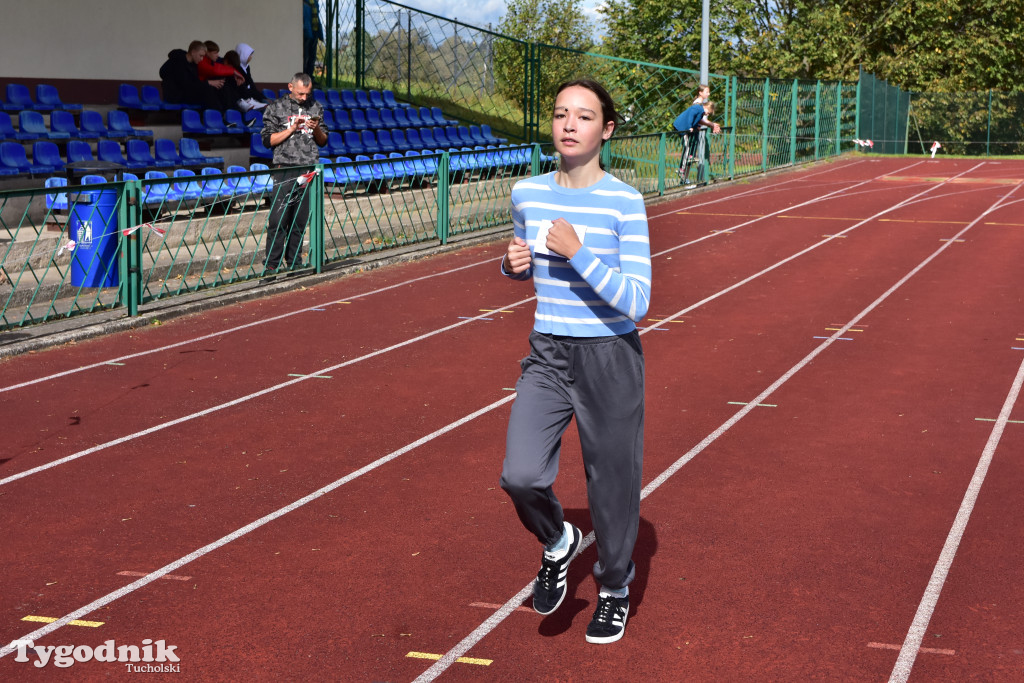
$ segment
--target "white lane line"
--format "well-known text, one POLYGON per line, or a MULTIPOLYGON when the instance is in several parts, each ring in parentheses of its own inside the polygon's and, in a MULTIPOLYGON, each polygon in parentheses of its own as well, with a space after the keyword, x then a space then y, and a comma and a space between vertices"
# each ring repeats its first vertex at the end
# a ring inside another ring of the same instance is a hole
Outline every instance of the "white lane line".
MULTIPOLYGON (((132 592, 264 525, 322 496, 433 439, 457 428, 512 401, 517 396, 513 393, 379 459, 322 488, 211 543, 157 570, 138 580, 104 596, 25 636, 0 649, 0 659, 16 650, 15 643, 19 640, 35 640, 132 592)), ((672 475, 709 445, 811 361, 831 344, 831 340, 823 343, 767 389, 645 487, 641 493, 641 499, 646 498, 672 475)), ((493 629, 521 603, 532 590, 531 582, 471 634, 438 660, 431 668, 416 680, 433 680, 493 629)), ((895 291, 900 286, 950 245, 946 243, 855 318, 834 333, 835 337, 841 336, 895 291)), ((584 540, 581 550, 593 543, 594 535, 592 531, 584 540)))
MULTIPOLYGON (((916 266, 878 298, 833 334, 831 338, 823 342, 761 393, 650 482, 641 492, 641 500, 646 498, 689 462, 729 430, 760 403, 764 403, 772 394, 829 347, 841 336, 882 303, 950 246, 947 242, 916 266)), ((413 683, 428 683, 436 678, 500 624, 532 591, 532 581, 417 678, 413 683)), ((959 233, 964 234, 1000 205, 1002 198, 959 233)), ((593 541, 592 531, 581 545, 581 551, 593 541)), ((1003 407, 1007 417, 1010 409, 1003 407)), ((908 655, 913 658, 917 648, 908 655)))
MULTIPOLYGON (((306 380, 308 376, 293 379, 209 408, 127 435, 13 475, 0 480, 1 486, 103 450, 191 420, 199 418, 242 403, 306 380)), ((648 327, 644 331, 660 330, 662 325, 672 322, 677 318, 715 299, 728 293, 842 235, 856 228, 874 218, 900 206, 902 202, 837 234, 817 243, 684 309, 673 316, 648 327)), ((486 317, 486 312, 474 317, 463 319, 459 322, 342 363, 315 371, 309 375, 321 375, 450 330, 486 317)), ((701 241, 706 237, 702 237, 652 255, 653 258, 701 241)), ((513 308, 532 301, 536 297, 529 297, 509 306, 502 306, 498 308, 513 308)), ((762 219, 756 218, 742 225, 750 225, 762 219)), ((832 192, 821 197, 821 201, 837 192, 832 192)), ((813 203, 817 200, 810 200, 797 206, 813 203)), ((941 186, 940 184, 929 188, 926 192, 941 186)), ((782 212, 796 207, 788 207, 782 212)))
POLYGON ((414 449, 439 437, 513 400, 515 395, 509 395, 372 462, 290 504, 260 518, 243 527, 164 566, 127 585, 104 596, 0 648, 0 659, 15 651, 18 640, 36 640, 83 616, 91 613, 143 587, 257 529, 319 498, 414 449))
MULTIPOLYGON (((102 450, 208 415, 298 383, 315 379, 319 376, 409 345, 472 323, 476 319, 467 319, 423 334, 343 362, 266 388, 218 405, 156 425, 148 428, 95 446, 70 455, 15 474, 0 480, 0 487, 34 474, 39 473, 102 450)), ((502 307, 513 308, 532 301, 534 296, 502 307)))
POLYGON ((285 319, 299 314, 377 294, 426 280, 455 273, 497 261, 493 257, 433 274, 407 280, 381 288, 353 295, 334 301, 319 304, 222 330, 159 347, 126 355, 80 367, 67 370, 5 387, 0 387, 0 393, 6 392, 63 377, 117 362, 123 361, 165 351, 179 347, 285 319))
POLYGON ((1024 384, 1024 362, 1022 362, 1005 400, 998 419, 994 425, 932 573, 900 651, 889 680, 892 683, 903 683, 908 680, 944 585, 969 520, 1011 412, 1024 384))
MULTIPOLYGON (((1024 384, 1024 363, 1022 361, 985 446, 929 580, 890 677, 890 683, 904 683, 909 677, 946 579, 983 484, 997 447, 1024 384)), ((985 215, 994 211, 998 206, 998 201, 985 215)), ((1021 188, 1019 183, 1013 191, 1021 188)), ((970 225, 976 224, 980 218, 970 225)))

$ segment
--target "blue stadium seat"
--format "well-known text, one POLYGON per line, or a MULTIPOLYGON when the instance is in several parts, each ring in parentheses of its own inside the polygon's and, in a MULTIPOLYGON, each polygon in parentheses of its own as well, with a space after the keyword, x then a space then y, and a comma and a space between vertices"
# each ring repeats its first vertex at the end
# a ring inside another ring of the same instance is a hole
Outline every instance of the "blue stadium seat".
POLYGON ((368 156, 380 151, 377 142, 375 132, 371 130, 365 130, 361 132, 362 142, 368 156))
POLYGON ((342 109, 346 108, 341 98, 341 95, 339 91, 335 89, 327 89, 327 98, 328 106, 333 110, 342 109))
POLYGON ((50 116, 50 128, 51 132, 55 132, 66 133, 69 139, 79 138, 80 132, 75 123, 74 117, 70 112, 62 110, 54 110, 50 116))
MULTIPOLYGON (((473 137, 469 129, 465 126, 460 126, 451 128, 456 129, 456 134, 460 141, 463 145, 474 146, 481 143, 473 139, 473 137)), ((451 136, 449 132, 449 139, 451 136)))
POLYGON ((157 166, 162 167, 171 167, 179 165, 181 161, 173 140, 166 138, 157 138, 154 142, 154 156, 157 166))
POLYGON ((355 161, 357 165, 354 167, 359 177, 359 180, 363 182, 372 182, 377 179, 373 170, 370 157, 364 154, 355 155, 355 161))
POLYGON ((263 125, 263 110, 251 110, 242 115, 248 122, 248 127, 250 132, 261 132, 263 125))
POLYGON ((384 154, 396 151, 396 148, 389 130, 383 129, 376 132, 377 142, 377 146, 384 154))
POLYGON ((123 166, 128 166, 128 161, 123 155, 119 141, 108 139, 102 139, 97 144, 97 156, 98 160, 116 163, 123 166))
POLYGON ((32 154, 32 161, 34 165, 41 166, 45 166, 51 169, 51 172, 58 172, 64 169, 65 163, 56 144, 49 141, 37 141, 33 143, 32 154))
POLYGON ((384 102, 383 97, 381 92, 376 90, 372 90, 368 92, 369 100, 371 104, 371 107, 379 109, 386 106, 384 102))
POLYGON ((190 109, 186 109, 182 111, 181 124, 183 133, 193 135, 207 135, 207 129, 203 122, 200 112, 190 109))
POLYGON ((365 111, 367 124, 367 128, 371 130, 379 130, 385 127, 381 119, 379 110, 370 108, 365 111))
POLYGON ((448 147, 446 138, 442 140, 438 140, 434 130, 427 128, 422 128, 418 131, 420 139, 422 139, 424 146, 431 149, 435 149, 441 147, 448 147))
POLYGON ((179 143, 179 155, 184 165, 209 165, 216 166, 223 165, 224 161, 224 157, 204 156, 200 150, 198 142, 195 139, 182 137, 179 143))
POLYGON ((333 130, 336 130, 341 132, 354 129, 348 110, 338 109, 334 111, 335 126, 333 130))
POLYGON ((322 122, 325 127, 327 131, 336 130, 335 117, 333 111, 330 109, 325 107, 323 110, 322 122))
POLYGON ((415 128, 409 128, 405 130, 408 147, 412 150, 422 150, 427 146, 425 141, 422 138, 419 131, 415 128))
MULTIPOLYGON (((46 207, 51 210, 67 210, 69 207, 67 192, 46 194, 46 207)), ((45 188, 67 187, 67 177, 48 177, 44 182, 45 188)))
POLYGON ((476 125, 470 125, 468 128, 470 137, 474 142, 474 144, 485 145, 490 144, 486 137, 482 133, 480 126, 476 125))
POLYGON ((423 121, 419 112, 419 111, 413 108, 409 108, 405 113, 406 117, 410 123, 410 127, 421 128, 432 124, 423 121))
POLYGON ((313 94, 314 100, 322 105, 322 107, 327 108, 328 106, 328 100, 325 91, 319 88, 313 88, 313 94))
POLYGON ((95 160, 91 147, 88 142, 81 140, 76 140, 72 139, 67 144, 66 152, 67 162, 72 163, 82 161, 91 161, 95 160))
POLYGON ((386 89, 382 91, 382 97, 384 102, 384 106, 394 109, 397 109, 404 106, 397 102, 393 91, 386 89))
POLYGON ((30 137, 22 137, 22 139, 33 139, 48 138, 51 132, 47 128, 41 113, 36 111, 28 110, 22 110, 19 114, 19 130, 22 136, 32 136, 30 137))
POLYGON ((265 87, 262 91, 264 98, 269 102, 276 100, 278 96, 273 90, 265 87))
POLYGON ((355 107, 364 109, 372 107, 367 92, 363 90, 355 90, 354 93, 356 103, 355 107))
POLYGON ((180 194, 181 198, 187 200, 197 200, 203 197, 203 189, 200 183, 191 179, 195 177, 194 171, 186 169, 178 169, 173 172, 173 177, 186 179, 174 183, 173 187, 176 192, 180 194))
POLYGON ((232 190, 224 181, 223 177, 209 177, 211 176, 223 176, 220 168, 206 167, 201 168, 201 174, 206 179, 201 183, 202 191, 202 197, 206 200, 215 200, 232 194, 232 190))
POLYGON ((348 155, 353 157, 359 154, 366 154, 367 152, 364 145, 359 131, 346 131, 343 133, 345 149, 348 155))
POLYGON ((456 125, 458 121, 447 119, 444 115, 440 107, 434 106, 430 110, 437 125, 456 125))
POLYGON ((335 168, 335 175, 339 182, 350 183, 356 183, 360 181, 359 172, 351 165, 353 161, 350 157, 344 156, 338 156, 334 162, 346 165, 335 168))
POLYGON ((118 106, 128 109, 148 111, 160 111, 161 107, 159 104, 151 104, 143 101, 140 97, 138 89, 133 84, 121 83, 119 87, 118 106))
POLYGON ((243 119, 241 112, 235 109, 227 109, 223 115, 223 123, 225 128, 228 133, 246 133, 250 132, 246 124, 243 119))
POLYGON ((407 176, 417 178, 421 178, 427 174, 427 170, 419 151, 411 150, 405 153, 406 160, 405 165, 405 171, 407 176))
POLYGON ((440 159, 440 155, 443 154, 443 150, 425 150, 421 155, 422 160, 427 174, 432 176, 436 175, 440 159))
MULTIPOLYGON (((180 202, 182 198, 181 194, 174 187, 173 183, 167 183, 160 182, 156 183, 143 183, 143 203, 150 207, 158 207, 168 204, 176 204, 180 202)), ((144 178, 147 180, 165 180, 169 177, 165 172, 156 170, 146 171, 144 178)))
POLYGON ((368 128, 368 124, 366 118, 364 110, 360 109, 351 109, 349 113, 352 123, 352 130, 360 131, 368 128))
POLYGON ((402 152, 412 148, 406 137, 405 131, 401 129, 392 129, 390 132, 393 143, 397 151, 402 152))
POLYGON ((211 109, 207 109, 202 112, 202 120, 208 134, 219 135, 227 134, 228 131, 224 121, 223 116, 219 110, 211 109))
POLYGON ((358 105, 353 91, 344 89, 340 91, 340 95, 344 108, 349 109, 354 109, 358 107, 358 105))
POLYGON ((396 151, 388 154, 395 178, 403 178, 407 175, 404 162, 405 158, 404 154, 396 151))
MULTIPOLYGON (((233 191, 234 196, 246 195, 252 191, 253 183, 252 177, 248 176, 240 176, 236 178, 228 178, 224 181, 233 191)), ((249 173, 249 170, 242 166, 238 165, 230 165, 227 169, 227 174, 245 173, 249 173)))
POLYGON ((179 111, 185 108, 185 105, 177 103, 169 103, 163 101, 161 91, 156 86, 150 85, 141 86, 140 99, 144 107, 149 106, 156 106, 159 110, 170 111, 179 111))
POLYGON ((79 111, 83 108, 81 104, 73 103, 64 103, 61 99, 58 91, 55 86, 48 84, 38 84, 36 88, 36 102, 50 107, 54 110, 75 111, 79 111))
POLYGON ((343 134, 335 131, 328 132, 328 139, 326 147, 327 153, 332 156, 336 156, 345 152, 346 150, 345 139, 343 134))
POLYGON ((504 144, 508 142, 508 140, 504 138, 500 138, 494 135, 489 124, 482 124, 480 128, 482 133, 491 144, 504 144))
POLYGON ((18 131, 14 129, 10 115, 5 112, 0 112, 0 140, 17 140, 18 131))
POLYGON ((104 121, 101 113, 93 110, 84 110, 81 115, 79 137, 83 139, 91 139, 104 138, 108 137, 108 130, 104 121))
POLYGON ((393 109, 393 116, 398 127, 405 128, 413 127, 408 117, 407 110, 403 109, 393 109))
POLYGON ((55 107, 48 105, 40 104, 33 101, 29 90, 27 86, 20 84, 9 83, 6 90, 7 100, 6 110, 11 111, 18 111, 29 109, 40 111, 50 111, 55 107))
POLYGON ((272 159, 273 157, 273 152, 263 144, 261 134, 255 132, 251 134, 250 143, 250 157, 272 159))
POLYGON ((389 129, 399 128, 399 126, 396 120, 395 120, 393 111, 389 108, 383 108, 379 110, 382 123, 384 128, 389 129))
POLYGON ((153 138, 153 130, 137 129, 132 127, 128 114, 126 112, 118 110, 112 110, 108 112, 108 128, 110 132, 109 137, 134 137, 153 138))
POLYGON ((333 164, 331 158, 320 157, 318 160, 320 164, 324 165, 322 172, 325 185, 330 186, 338 182, 334 168, 332 168, 328 165, 333 164))
POLYGON ((4 175, 23 174, 50 173, 49 167, 30 163, 26 155, 25 149, 20 143, 14 142, 4 142, 0 144, 0 165, 4 170, 4 175))
POLYGON ((259 174, 253 177, 253 192, 258 193, 266 193, 272 190, 273 186, 273 179, 269 171, 269 167, 265 164, 257 162, 250 165, 250 171, 259 174), (268 173, 261 173, 266 170, 268 173))
POLYGON ((129 168, 150 168, 158 166, 168 166, 167 162, 160 162, 155 158, 150 149, 148 142, 140 139, 132 139, 127 141, 126 146, 126 156, 129 168))

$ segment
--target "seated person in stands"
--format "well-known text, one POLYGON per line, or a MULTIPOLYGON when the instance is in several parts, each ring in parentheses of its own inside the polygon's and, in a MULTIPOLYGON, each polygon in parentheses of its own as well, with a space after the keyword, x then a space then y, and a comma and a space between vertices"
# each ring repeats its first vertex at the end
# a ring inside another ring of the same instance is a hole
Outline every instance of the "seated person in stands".
POLYGON ((210 95, 209 89, 198 76, 198 64, 206 56, 206 47, 202 41, 193 40, 187 50, 176 49, 169 51, 167 61, 160 67, 159 74, 161 78, 163 100, 170 103, 206 106, 210 95))
POLYGON ((243 111, 249 110, 252 106, 242 100, 240 86, 244 81, 244 77, 228 64, 219 59, 219 45, 213 41, 208 40, 204 44, 206 54, 197 64, 198 75, 199 79, 217 91, 215 99, 217 103, 212 107, 224 111, 229 108, 237 107, 243 111))
POLYGON ((240 85, 241 99, 252 101, 247 103, 253 109, 259 109, 265 107, 265 99, 261 90, 257 88, 252 77, 250 65, 254 50, 248 44, 240 43, 235 50, 228 51, 224 56, 224 62, 234 68, 236 72, 244 76, 244 82, 240 85))

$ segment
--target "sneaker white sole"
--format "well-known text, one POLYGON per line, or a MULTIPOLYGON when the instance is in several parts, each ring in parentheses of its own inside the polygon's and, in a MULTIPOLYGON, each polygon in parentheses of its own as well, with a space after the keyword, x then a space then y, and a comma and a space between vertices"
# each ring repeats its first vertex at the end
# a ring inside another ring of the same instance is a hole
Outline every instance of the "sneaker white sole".
MULTIPOLYGON (((570 525, 570 528, 574 536, 572 541, 570 542, 569 561, 566 566, 566 573, 568 573, 568 568, 578 552, 582 541, 582 532, 575 527, 570 525)), ((567 582, 561 597, 555 605, 549 611, 542 611, 537 608, 535 602, 533 605, 534 611, 541 615, 546 616, 555 612, 560 606, 564 600, 568 592, 567 582)))
POLYGON ((586 640, 588 643, 601 644, 605 644, 615 642, 619 640, 624 636, 626 624, 628 620, 628 614, 623 621, 622 629, 617 634, 610 636, 596 636, 586 635, 586 640))

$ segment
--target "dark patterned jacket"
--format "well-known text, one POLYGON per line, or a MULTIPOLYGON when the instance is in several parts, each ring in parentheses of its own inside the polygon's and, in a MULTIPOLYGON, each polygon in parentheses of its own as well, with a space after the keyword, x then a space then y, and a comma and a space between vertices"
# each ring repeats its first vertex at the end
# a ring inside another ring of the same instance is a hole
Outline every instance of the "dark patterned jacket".
MULTIPOLYGON (((286 95, 269 104, 264 110, 261 135, 264 146, 270 147, 270 138, 272 134, 288 129, 290 117, 303 114, 320 118, 319 129, 327 133, 323 120, 323 106, 314 100, 306 107, 301 106, 290 97, 286 95)), ((310 131, 300 128, 279 145, 273 148, 273 163, 290 166, 297 165, 309 165, 317 163, 320 155, 320 148, 310 131)))

